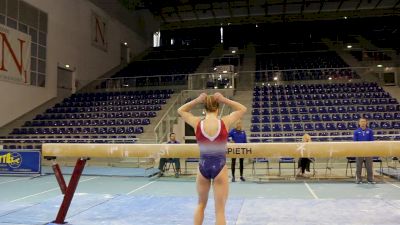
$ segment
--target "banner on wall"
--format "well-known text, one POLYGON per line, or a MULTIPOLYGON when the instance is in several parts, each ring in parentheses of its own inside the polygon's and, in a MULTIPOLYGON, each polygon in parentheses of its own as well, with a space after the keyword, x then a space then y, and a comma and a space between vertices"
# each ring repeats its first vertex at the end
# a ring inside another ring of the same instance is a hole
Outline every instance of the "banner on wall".
POLYGON ((0 150, 0 174, 40 174, 41 170, 41 154, 40 150, 0 150))
POLYGON ((92 10, 91 23, 91 41, 92 45, 106 52, 107 52, 108 44, 108 22, 105 18, 100 16, 94 12, 92 10))
POLYGON ((31 47, 31 37, 27 34, 21 32, 17 30, 1 25, 0 26, 0 80, 8 81, 27 84, 30 83, 31 47))

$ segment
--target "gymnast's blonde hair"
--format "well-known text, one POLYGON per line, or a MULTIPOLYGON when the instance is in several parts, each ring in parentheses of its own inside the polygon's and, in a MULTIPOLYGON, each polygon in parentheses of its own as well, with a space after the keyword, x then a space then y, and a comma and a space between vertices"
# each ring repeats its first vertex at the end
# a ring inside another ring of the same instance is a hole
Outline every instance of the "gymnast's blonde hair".
POLYGON ((303 135, 302 140, 304 142, 311 142, 311 136, 310 135, 306 133, 306 134, 303 135))
POLYGON ((216 112, 218 110, 219 106, 219 104, 216 100, 213 95, 208 95, 205 100, 204 107, 205 105, 205 110, 208 112, 216 112))

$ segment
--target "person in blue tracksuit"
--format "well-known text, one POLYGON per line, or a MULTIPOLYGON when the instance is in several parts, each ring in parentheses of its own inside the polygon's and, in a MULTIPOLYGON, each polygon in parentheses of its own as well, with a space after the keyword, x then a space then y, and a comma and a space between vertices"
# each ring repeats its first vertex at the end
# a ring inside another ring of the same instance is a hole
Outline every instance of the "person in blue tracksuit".
MULTIPOLYGON (((230 138, 232 142, 237 143, 247 143, 247 140, 246 133, 242 128, 242 123, 243 122, 239 121, 236 123, 236 127, 232 129, 229 133, 229 140, 230 138)), ((232 158, 231 161, 232 183, 233 182, 235 182, 235 172, 236 158, 232 158)), ((244 158, 240 158, 239 161, 240 167, 239 165, 240 173, 240 179, 241 181, 245 181, 245 179, 243 175, 243 173, 244 165, 243 167, 244 158)))
MULTIPOLYGON (((361 182, 362 184, 362 164, 365 163, 365 167, 367 172, 367 179, 368 183, 370 183, 374 184, 375 182, 373 176, 373 164, 372 157, 356 157, 356 183, 360 184, 361 182)), ((367 127, 368 122, 366 118, 360 118, 359 121, 359 128, 354 131, 353 140, 356 141, 374 141, 374 134, 373 130, 367 127)))

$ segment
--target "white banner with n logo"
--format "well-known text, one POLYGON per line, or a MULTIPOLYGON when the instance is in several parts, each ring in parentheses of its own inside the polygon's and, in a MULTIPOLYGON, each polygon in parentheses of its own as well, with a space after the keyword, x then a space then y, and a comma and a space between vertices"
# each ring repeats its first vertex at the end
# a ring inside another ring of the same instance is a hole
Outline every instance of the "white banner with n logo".
POLYGON ((25 84, 30 83, 31 40, 30 36, 17 30, 0 25, 0 80, 10 81, 25 84))
POLYGON ((108 23, 106 19, 105 18, 98 15, 94 12, 92 10, 91 25, 91 41, 92 45, 106 52, 107 52, 108 44, 108 32, 107 34, 108 27, 108 23))

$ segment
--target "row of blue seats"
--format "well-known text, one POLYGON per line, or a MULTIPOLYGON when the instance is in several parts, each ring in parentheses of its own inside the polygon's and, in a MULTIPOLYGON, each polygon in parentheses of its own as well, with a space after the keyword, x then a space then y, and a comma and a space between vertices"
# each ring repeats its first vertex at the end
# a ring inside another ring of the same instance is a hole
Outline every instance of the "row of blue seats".
MULTIPOLYGON (((286 123, 282 125, 279 123, 266 124, 260 125, 256 124, 252 124, 250 130, 252 132, 279 132, 286 131, 284 132, 299 131, 313 131, 336 130, 354 130, 358 128, 357 123, 353 122, 347 122, 349 123, 341 122, 336 123, 330 122, 322 123, 321 121, 316 123, 297 123, 293 124, 289 123, 286 123)), ((373 129, 400 129, 400 121, 395 121, 393 122, 380 122, 380 124, 373 122, 369 122, 369 127, 373 129)))
POLYGON ((93 107, 63 107, 47 109, 46 113, 52 114, 50 113, 76 113, 103 112, 124 112, 128 111, 132 112, 149 111, 157 111, 161 110, 161 105, 142 105, 138 106, 113 106, 93 107))
POLYGON ((8 142, 12 141, 9 139, 20 139, 25 142, 26 142, 37 139, 107 139, 107 138, 111 139, 115 139, 126 138, 135 139, 137 135, 121 135, 117 136, 113 135, 85 135, 56 135, 52 134, 46 135, 30 135, 32 136, 27 135, 23 135, 19 134, 19 135, 0 136, 0 142, 8 142))
POLYGON ((46 127, 63 126, 104 126, 125 125, 146 125, 150 124, 150 119, 146 118, 142 119, 137 118, 139 119, 111 119, 105 120, 107 119, 99 120, 98 119, 92 120, 52 120, 46 121, 42 120, 32 121, 26 121, 23 127, 43 127, 48 126, 46 127))
POLYGON ((161 105, 166 103, 166 99, 141 99, 139 100, 119 100, 99 101, 93 101, 73 102, 63 102, 55 105, 55 107, 83 107, 104 106, 110 106, 139 105, 161 105))
POLYGON ((172 94, 175 92, 171 89, 164 89, 166 90, 161 90, 133 91, 110 92, 103 92, 105 91, 100 92, 96 92, 90 93, 91 92, 82 93, 78 93, 72 94, 70 98, 81 97, 99 97, 118 96, 125 96, 140 95, 144 95, 163 94, 172 94))
MULTIPOLYGON (((249 142, 254 143, 261 143, 259 142, 268 143, 274 143, 279 142, 277 143, 284 142, 300 142, 301 140, 301 138, 295 139, 297 138, 292 138, 286 137, 288 138, 281 137, 277 137, 275 138, 258 138, 250 139, 249 142)), ((353 138, 351 137, 342 137, 338 136, 340 137, 335 137, 331 138, 325 137, 313 138, 314 143, 315 142, 318 141, 324 142, 331 141, 353 141, 353 138)), ((400 141, 400 136, 395 136, 393 137, 376 137, 375 140, 384 141, 390 141, 388 140, 395 141, 400 141)))
POLYGON ((309 113, 314 114, 321 113, 319 114, 330 113, 328 114, 337 113, 357 113, 380 112, 396 112, 400 111, 400 105, 395 105, 385 105, 387 106, 379 105, 375 107, 373 106, 346 106, 348 107, 342 106, 318 107, 299 107, 293 108, 295 107, 287 108, 256 108, 252 110, 252 115, 264 115, 287 114, 307 114, 309 113))
POLYGON ((351 88, 351 90, 356 91, 356 90, 363 91, 383 90, 384 89, 377 84, 378 83, 370 82, 356 82, 354 83, 335 83, 313 84, 287 84, 281 85, 265 86, 267 85, 259 86, 254 86, 253 90, 255 91, 262 90, 270 90, 268 89, 277 90, 288 90, 293 89, 297 90, 302 89, 302 90, 313 89, 322 90, 336 88, 347 88, 345 89, 351 88))
POLYGON ((354 106, 357 105, 371 107, 375 108, 380 105, 399 104, 397 100, 393 98, 388 99, 387 97, 382 99, 365 99, 335 100, 299 100, 277 101, 255 101, 251 104, 253 108, 266 108, 273 107, 271 108, 280 107, 294 107, 315 106, 337 106, 350 105, 354 106))
MULTIPOLYGON (((323 121, 327 122, 332 121, 357 121, 361 118, 360 114, 355 113, 353 114, 323 114, 321 115, 317 114, 291 115, 292 116, 284 115, 280 115, 272 114, 272 116, 252 116, 251 121, 253 123, 267 123, 274 122, 272 123, 285 122, 302 122, 315 121, 313 122, 323 121)), ((374 114, 367 113, 363 114, 363 117, 374 120, 400 120, 400 113, 394 112, 396 113, 372 113, 374 114)))
POLYGON ((65 128, 16 128, 12 131, 11 135, 18 134, 27 134, 25 135, 37 134, 41 135, 42 134, 140 134, 144 132, 143 127, 140 126, 136 127, 113 127, 107 126, 109 127, 95 127, 89 128, 91 127, 65 128))
POLYGON ((150 95, 129 95, 109 96, 80 96, 82 97, 77 96, 64 99, 63 102, 82 102, 101 101, 108 101, 127 100, 133 100, 154 99, 166 99, 170 98, 170 94, 152 94, 150 95))
POLYGON ((55 107, 89 107, 110 106, 120 106, 141 105, 159 105, 166 104, 166 100, 164 99, 143 99, 139 100, 120 100, 100 101, 96 101, 76 102, 64 102, 56 104, 55 107))
POLYGON ((54 114, 48 114, 38 115, 33 119, 36 120, 54 120, 73 119, 97 119, 118 118, 143 118, 154 117, 156 116, 156 112, 119 112, 113 113, 115 112, 103 113, 105 112, 101 113, 68 113, 64 114, 60 113, 54 114))
MULTIPOLYGON (((302 138, 303 134, 305 133, 301 131, 299 132, 293 132, 273 133, 254 133, 250 134, 250 137, 295 137, 302 138)), ((311 136, 349 136, 353 137, 354 131, 321 131, 317 132, 315 131, 306 132, 311 136)), ((381 135, 398 136, 400 135, 400 131, 398 130, 377 130, 376 132, 375 130, 375 135, 381 135)))
POLYGON ((331 99, 345 99, 357 97, 374 98, 390 98, 391 96, 386 92, 382 90, 378 91, 352 92, 354 91, 329 90, 321 91, 317 90, 313 90, 278 90, 256 91, 253 92, 253 98, 259 97, 264 98, 281 99, 283 100, 289 98, 307 99, 308 100, 325 99, 327 96, 331 99))

